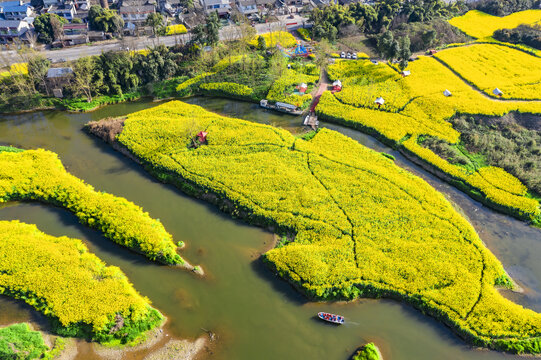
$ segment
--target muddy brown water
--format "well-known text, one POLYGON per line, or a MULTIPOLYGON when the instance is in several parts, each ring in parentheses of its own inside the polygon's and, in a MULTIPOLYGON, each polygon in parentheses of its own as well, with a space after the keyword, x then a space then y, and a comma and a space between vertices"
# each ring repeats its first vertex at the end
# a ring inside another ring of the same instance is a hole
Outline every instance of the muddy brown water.
MULTIPOLYGON (((125 272, 140 293, 150 298, 154 306, 168 317, 167 331, 173 337, 194 338, 204 334, 203 328, 217 333, 217 346, 204 355, 209 359, 347 359, 360 344, 375 340, 387 359, 508 359, 517 357, 492 351, 475 349, 465 343, 446 327, 408 306, 394 301, 365 299, 349 303, 318 303, 309 301, 269 271, 261 262, 258 256, 272 245, 273 234, 232 219, 204 202, 190 198, 172 187, 156 181, 133 162, 81 130, 84 123, 110 116, 120 116, 158 104, 141 100, 134 103, 113 105, 88 114, 72 114, 54 111, 0 117, 0 144, 12 144, 26 149, 43 148, 57 152, 69 171, 96 188, 128 199, 140 205, 154 217, 160 219, 176 241, 181 240, 188 244, 183 254, 192 264, 201 264, 209 275, 203 280, 187 272, 155 264, 103 238, 100 234, 81 225, 73 215, 64 210, 35 203, 8 203, 0 206, 0 220, 16 219, 35 224, 44 232, 57 236, 65 235, 83 240, 93 252, 108 264, 118 266, 125 272), (348 324, 337 328, 316 320, 315 315, 319 311, 328 311, 345 315, 348 324)), ((325 123, 321 125, 338 131, 377 151, 384 151, 395 156, 397 164, 412 171, 425 179, 457 205, 470 220, 483 240, 502 262, 509 273, 526 291, 521 294, 506 293, 512 300, 537 311, 541 311, 541 263, 537 260, 541 251, 541 231, 509 217, 492 211, 424 171, 371 137, 350 129, 325 123)), ((211 98, 194 98, 187 101, 223 114, 282 127, 296 133, 303 131, 300 118, 264 111, 254 104, 211 98)), ((43 317, 17 301, 0 296, 0 324, 22 321, 43 322, 43 317)), ((92 359, 96 358, 87 344, 81 343, 78 359, 92 359)))

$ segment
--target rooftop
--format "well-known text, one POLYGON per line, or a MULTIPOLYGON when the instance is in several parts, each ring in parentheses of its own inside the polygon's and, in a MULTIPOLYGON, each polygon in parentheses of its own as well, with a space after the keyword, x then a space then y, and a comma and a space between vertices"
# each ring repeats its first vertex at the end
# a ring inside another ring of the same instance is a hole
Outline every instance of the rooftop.
POLYGON ((73 74, 73 72, 72 68, 68 68, 70 67, 66 68, 50 68, 47 73, 47 78, 56 78, 65 77, 69 75, 73 74))

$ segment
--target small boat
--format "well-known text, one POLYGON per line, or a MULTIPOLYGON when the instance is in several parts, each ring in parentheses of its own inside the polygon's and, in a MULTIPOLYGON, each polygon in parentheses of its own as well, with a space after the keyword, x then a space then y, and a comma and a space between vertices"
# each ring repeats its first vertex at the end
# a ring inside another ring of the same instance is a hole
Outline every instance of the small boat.
POLYGON ((323 312, 319 312, 318 315, 319 318, 325 321, 337 324, 344 324, 345 322, 345 318, 342 316, 334 314, 323 312))

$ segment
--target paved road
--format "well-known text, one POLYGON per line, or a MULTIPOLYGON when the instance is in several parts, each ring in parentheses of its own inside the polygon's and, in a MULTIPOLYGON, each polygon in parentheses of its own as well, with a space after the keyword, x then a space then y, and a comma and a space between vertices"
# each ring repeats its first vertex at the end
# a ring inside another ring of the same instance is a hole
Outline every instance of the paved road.
MULTIPOLYGON (((74 60, 81 57, 94 55, 98 55, 104 52, 112 50, 119 50, 129 48, 129 50, 139 50, 154 46, 158 44, 158 38, 144 37, 139 38, 133 37, 126 37, 122 40, 94 45, 82 45, 74 47, 52 50, 44 50, 40 52, 45 56, 55 62, 74 60)), ((263 24, 256 24, 255 27, 258 34, 284 29, 288 23, 296 22, 300 24, 308 20, 297 15, 294 19, 289 19, 284 17, 278 22, 263 24)), ((16 51, 11 50, 9 51, 0 51, 0 68, 15 63, 21 62, 21 58, 16 51)), ((172 46, 178 43, 185 43, 190 40, 190 34, 184 34, 175 36, 159 37, 159 44, 164 44, 168 46, 172 46)), ((226 26, 220 30, 220 40, 232 40, 236 39, 240 36, 239 27, 233 26, 226 26)))

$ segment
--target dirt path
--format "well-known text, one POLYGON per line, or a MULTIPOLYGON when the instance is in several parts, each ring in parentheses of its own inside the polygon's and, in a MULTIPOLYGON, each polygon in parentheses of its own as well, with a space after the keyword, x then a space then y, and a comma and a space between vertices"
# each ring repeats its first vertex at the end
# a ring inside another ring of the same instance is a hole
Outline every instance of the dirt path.
POLYGON ((313 100, 310 106, 310 112, 314 112, 319 102, 320 98, 323 93, 323 92, 327 90, 329 85, 329 81, 328 76, 326 70, 323 69, 320 74, 319 87, 318 87, 316 92, 312 94, 313 98, 313 100))

